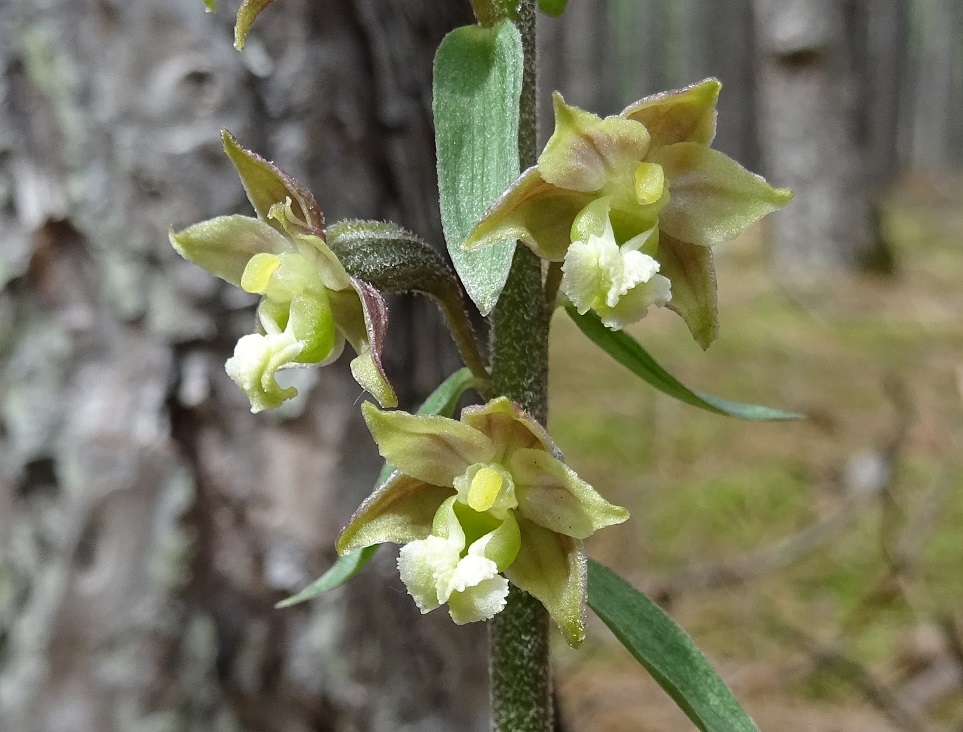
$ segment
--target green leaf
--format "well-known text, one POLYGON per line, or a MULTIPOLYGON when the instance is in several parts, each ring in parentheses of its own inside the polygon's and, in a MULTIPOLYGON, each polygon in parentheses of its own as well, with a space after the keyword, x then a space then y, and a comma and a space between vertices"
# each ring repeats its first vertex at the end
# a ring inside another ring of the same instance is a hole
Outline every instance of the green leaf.
POLYGON ((545 14, 556 17, 560 16, 565 10, 568 0, 539 0, 539 9, 545 14))
POLYGON ((568 304, 566 310, 575 323, 588 338, 625 367, 657 389, 681 401, 708 411, 749 420, 786 420, 801 419, 802 415, 762 406, 734 402, 688 388, 661 367, 638 342, 625 332, 609 330, 592 311, 580 316, 573 305, 568 304))
MULTIPOLYGON (((470 370, 466 367, 455 372, 447 378, 433 391, 416 411, 417 415, 438 415, 453 418, 458 402, 466 390, 480 386, 481 380, 473 376, 470 370)), ((394 471, 394 467, 386 463, 383 467, 376 482, 377 486, 381 486, 394 471)))
POLYGON ((462 245, 488 207, 519 174, 517 146, 523 53, 519 33, 512 23, 503 21, 492 27, 468 26, 456 29, 444 38, 437 52, 434 64, 433 102, 441 216, 449 253, 469 295, 484 316, 492 310, 506 281, 516 242, 510 239, 487 247, 468 251, 462 245))
POLYGON ((274 608, 283 609, 304 602, 341 585, 356 575, 372 558, 380 545, 372 545, 338 558, 328 571, 317 580, 295 595, 276 604, 274 608))
POLYGON ((207 13, 212 13, 216 11, 217 4, 217 0, 204 0, 205 8, 207 13))
POLYGON ((588 604, 625 647, 653 677, 702 732, 759 732, 755 725, 691 639, 661 608, 618 576, 593 560, 588 561, 588 604))

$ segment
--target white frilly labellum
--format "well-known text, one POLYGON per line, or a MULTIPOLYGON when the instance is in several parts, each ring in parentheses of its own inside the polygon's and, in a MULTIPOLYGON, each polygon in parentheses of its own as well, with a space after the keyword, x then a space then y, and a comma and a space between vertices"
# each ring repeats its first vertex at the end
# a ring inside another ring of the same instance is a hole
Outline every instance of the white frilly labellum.
POLYGON ((658 273, 660 266, 655 258, 638 250, 657 232, 657 226, 634 237, 621 246, 616 241, 611 223, 607 220, 605 229, 601 236, 591 234, 587 240, 576 240, 569 247, 562 266, 563 273, 562 290, 580 313, 584 314, 590 309, 596 311, 606 326, 613 330, 618 330, 645 317, 649 306, 664 306, 671 298, 670 281, 658 273))

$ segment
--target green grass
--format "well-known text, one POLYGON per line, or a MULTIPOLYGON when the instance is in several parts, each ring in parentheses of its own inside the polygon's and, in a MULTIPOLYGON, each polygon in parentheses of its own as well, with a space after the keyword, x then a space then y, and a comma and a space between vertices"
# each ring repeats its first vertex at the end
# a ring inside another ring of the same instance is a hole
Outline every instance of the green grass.
MULTIPOLYGON (((680 319, 667 311, 653 314, 631 330, 660 363, 689 386, 725 397, 806 412, 811 418, 801 423, 753 424, 705 413, 660 395, 592 347, 565 317, 557 317, 553 326, 551 430, 570 464, 605 496, 631 509, 632 521, 594 536, 588 550, 642 586, 686 567, 719 564, 760 551, 847 504, 843 476, 848 459, 862 451, 887 449, 897 425, 893 383, 905 392, 910 425, 898 453, 889 514, 877 500, 810 555, 788 568, 719 590, 679 590, 672 609, 713 655, 745 662, 767 659, 779 670, 798 649, 778 633, 778 623, 793 625, 837 648, 884 679, 897 676, 900 651, 917 624, 957 615, 963 603, 963 308, 963 217, 959 201, 922 202, 906 195, 893 201, 885 223, 901 269, 896 279, 860 278, 832 283, 815 293, 792 297, 777 286, 767 272, 764 240, 759 230, 719 251, 721 339, 704 353, 691 341, 680 319), (909 563, 900 582, 893 582, 884 546, 907 545, 909 563)), ((858 690, 818 664, 780 690, 789 699, 864 705, 858 690)), ((963 719, 963 702, 934 709, 942 719, 963 719)))

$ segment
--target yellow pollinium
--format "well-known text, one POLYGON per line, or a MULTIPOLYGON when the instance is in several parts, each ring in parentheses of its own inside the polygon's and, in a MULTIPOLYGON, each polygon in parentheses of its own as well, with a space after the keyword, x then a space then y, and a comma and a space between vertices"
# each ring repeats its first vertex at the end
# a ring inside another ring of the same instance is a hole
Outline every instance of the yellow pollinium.
POLYGON ((471 482, 467 496, 467 503, 473 510, 481 512, 489 510, 493 505, 504 483, 504 478, 499 472, 492 468, 482 467, 476 473, 471 482))
POLYGON ((634 175, 635 194, 639 204, 648 205, 658 202, 662 196, 665 188, 665 181, 664 170, 659 164, 643 162, 637 166, 634 175))

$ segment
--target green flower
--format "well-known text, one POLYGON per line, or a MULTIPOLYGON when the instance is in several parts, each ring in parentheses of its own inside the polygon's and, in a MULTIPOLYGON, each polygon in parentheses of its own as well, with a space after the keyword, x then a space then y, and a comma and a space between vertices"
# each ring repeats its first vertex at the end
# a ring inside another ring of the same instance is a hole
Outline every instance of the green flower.
POLYGON ((287 368, 326 365, 339 357, 347 340, 358 355, 350 364, 355 380, 386 406, 395 406, 398 401, 384 374, 379 355, 388 316, 384 300, 372 286, 349 275, 325 242, 324 220, 311 193, 268 161, 241 147, 229 133, 223 132, 225 149, 237 169, 258 217, 221 216, 170 234, 171 243, 181 255, 219 277, 262 298, 257 309, 256 333, 241 338, 225 367, 228 374, 248 396, 253 413, 276 407, 297 394, 296 388, 279 386, 276 373, 287 368))
POLYGON ((600 528, 625 521, 629 512, 606 501, 558 459, 556 445, 536 421, 503 396, 483 406, 465 408, 459 421, 438 416, 415 416, 401 411, 385 412, 365 403, 362 411, 383 456, 397 471, 359 507, 339 538, 338 551, 343 554, 383 542, 403 544, 398 563, 401 578, 423 613, 447 603, 451 617, 458 623, 490 619, 504 607, 509 581, 535 596, 545 607, 573 646, 583 640, 586 593, 585 553, 581 541, 600 528))
POLYGON ((554 98, 556 128, 535 166, 526 170, 490 208, 465 243, 470 247, 518 238, 544 259, 563 263, 563 291, 581 312, 594 308, 610 328, 617 329, 644 316, 648 306, 664 304, 681 314, 699 345, 707 347, 717 335, 716 286, 710 246, 731 238, 762 217, 786 204, 792 197, 787 189, 773 189, 765 180, 709 146, 714 137, 719 82, 711 78, 689 87, 647 97, 614 116, 603 119, 565 103, 558 93, 554 98))

